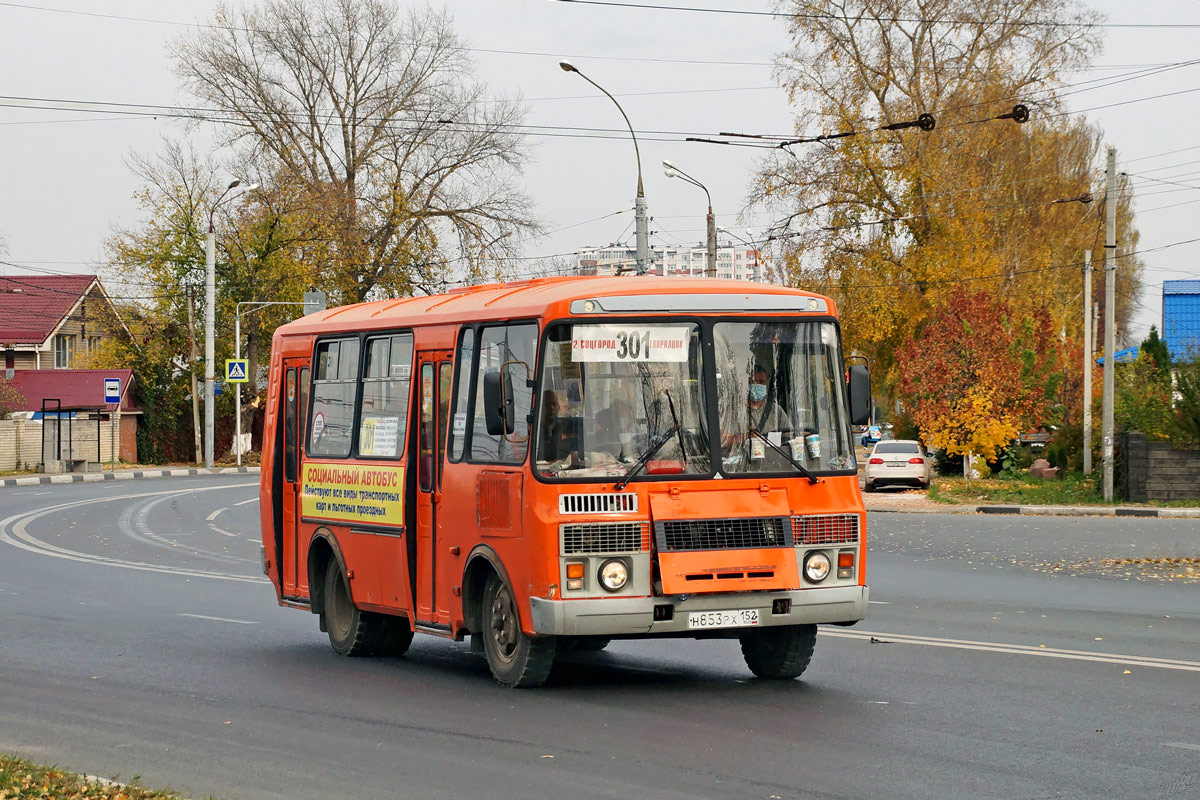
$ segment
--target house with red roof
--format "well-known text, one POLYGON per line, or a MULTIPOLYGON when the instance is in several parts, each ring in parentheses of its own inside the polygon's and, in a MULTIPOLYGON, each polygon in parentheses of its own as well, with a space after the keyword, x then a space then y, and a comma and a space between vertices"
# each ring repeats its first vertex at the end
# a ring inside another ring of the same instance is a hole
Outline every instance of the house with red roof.
MULTIPOLYGON (((120 458, 137 463, 136 431, 141 412, 135 401, 131 369, 81 369, 88 356, 111 338, 129 333, 119 313, 95 275, 0 276, 0 350, 4 357, 4 376, 23 398, 22 408, 33 421, 54 427, 54 441, 63 438, 61 451, 79 451, 85 460, 109 460, 115 448, 120 458), (105 381, 118 380, 120 403, 106 402, 105 381), (104 432, 102 437, 96 434, 97 422, 104 432), (91 445, 77 440, 91 436, 91 445), (60 425, 60 420, 70 420, 70 424, 60 425), (49 408, 62 410, 51 415, 49 408), (41 419, 44 408, 48 420, 41 419)), ((61 458, 56 447, 36 461, 45 462, 61 458)), ((0 455, 14 448, 7 441, 0 441, 0 455)))
POLYGON ((114 305, 95 275, 22 275, 18 276, 0 276, 0 350, 4 355, 5 370, 71 369, 79 367, 89 353, 109 338, 128 331, 114 305))

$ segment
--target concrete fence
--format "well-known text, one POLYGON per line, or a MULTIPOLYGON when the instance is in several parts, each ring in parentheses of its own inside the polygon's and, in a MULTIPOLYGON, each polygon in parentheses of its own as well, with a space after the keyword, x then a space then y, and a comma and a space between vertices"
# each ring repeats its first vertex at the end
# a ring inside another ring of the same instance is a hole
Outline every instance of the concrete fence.
POLYGON ((1186 500, 1200 500, 1200 445, 1175 444, 1168 442, 1149 441, 1143 433, 1129 432, 1121 436, 1121 493, 1126 502, 1186 500))
MULTIPOLYGON (((79 415, 69 424, 64 418, 59 429, 64 440, 60 451, 70 470, 70 462, 95 462, 106 463, 113 460, 114 446, 119 457, 127 461, 136 461, 136 421, 132 416, 124 415, 114 421, 102 414, 98 427, 96 418, 79 415)), ((58 460, 59 449, 55 437, 58 432, 53 419, 45 431, 45 453, 43 453, 43 422, 21 419, 0 421, 0 472, 26 468, 35 469, 46 463, 58 460)))

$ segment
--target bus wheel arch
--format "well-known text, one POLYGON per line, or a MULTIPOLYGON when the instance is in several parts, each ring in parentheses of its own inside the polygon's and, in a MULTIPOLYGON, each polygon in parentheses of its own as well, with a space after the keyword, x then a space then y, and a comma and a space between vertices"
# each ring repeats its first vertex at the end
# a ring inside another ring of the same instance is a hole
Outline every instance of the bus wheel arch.
POLYGON ((345 561, 334 534, 326 528, 318 528, 310 540, 307 558, 307 568, 308 572, 310 608, 313 613, 320 616, 322 633, 326 631, 325 619, 326 579, 329 561, 334 559, 345 574, 345 561))
POLYGON ((462 587, 462 611, 465 629, 472 635, 480 633, 482 629, 482 621, 480 617, 480 610, 484 592, 489 576, 494 574, 511 586, 511 580, 498 554, 488 545, 478 545, 468 556, 464 571, 462 587))

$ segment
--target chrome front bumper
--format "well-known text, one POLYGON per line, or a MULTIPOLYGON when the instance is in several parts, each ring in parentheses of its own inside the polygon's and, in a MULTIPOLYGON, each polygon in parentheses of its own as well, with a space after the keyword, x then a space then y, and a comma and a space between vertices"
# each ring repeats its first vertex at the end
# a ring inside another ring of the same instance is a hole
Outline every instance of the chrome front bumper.
POLYGON ((593 635, 606 636, 688 632, 688 612, 757 609, 761 626, 852 622, 865 618, 870 587, 855 585, 792 591, 693 595, 682 601, 677 597, 600 598, 573 600, 551 600, 537 597, 531 598, 531 619, 535 633, 542 635, 593 635), (654 621, 654 607, 662 605, 673 605, 672 619, 654 621), (790 598, 790 610, 784 614, 772 614, 773 600, 790 598))

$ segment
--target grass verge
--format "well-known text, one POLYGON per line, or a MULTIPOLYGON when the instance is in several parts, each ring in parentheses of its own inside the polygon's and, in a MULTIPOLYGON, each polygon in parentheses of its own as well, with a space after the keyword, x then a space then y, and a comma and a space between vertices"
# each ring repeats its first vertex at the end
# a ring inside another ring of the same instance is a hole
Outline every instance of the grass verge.
POLYGON ((181 795, 170 791, 146 789, 133 783, 129 784, 120 784, 108 781, 86 780, 80 775, 53 767, 46 767, 18 757, 0 753, 0 800, 181 800, 181 795))
POLYGON ((1139 504, 1105 503, 1097 474, 1086 477, 1079 473, 1067 473, 1061 479, 1043 480, 1032 478, 1003 479, 989 478, 970 481, 956 477, 935 477, 928 493, 929 500, 945 504, 1057 505, 1136 505, 1174 507, 1199 507, 1200 501, 1174 501, 1139 504))

